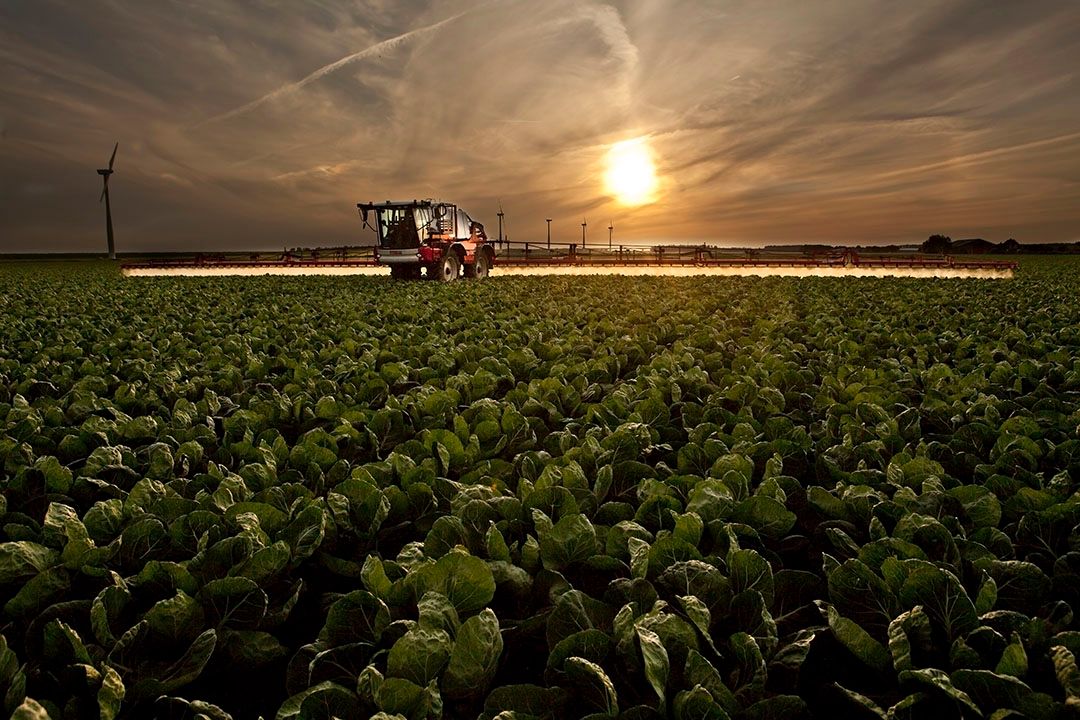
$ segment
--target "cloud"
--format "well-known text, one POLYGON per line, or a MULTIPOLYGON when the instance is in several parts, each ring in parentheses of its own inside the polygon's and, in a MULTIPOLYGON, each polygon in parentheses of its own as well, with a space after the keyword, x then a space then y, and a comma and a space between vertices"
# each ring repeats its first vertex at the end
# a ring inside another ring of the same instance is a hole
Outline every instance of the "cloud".
POLYGON ((427 26, 406 32, 375 44, 325 65, 312 72, 299 81, 288 83, 242 106, 200 122, 195 127, 200 127, 211 123, 224 121, 255 109, 266 103, 301 90, 306 86, 353 63, 394 49, 406 42, 432 32, 436 31, 459 18, 461 13, 427 26))
POLYGON ((868 242, 917 241, 930 232, 1050 241, 1075 237, 1080 216, 1080 16, 1072 0, 1039 0, 1001 5, 980 0, 831 0, 827 3, 555 0, 348 1, 223 5, 213 0, 81 4, 40 0, 0 5, 0 223, 9 249, 98 249, 102 234, 96 170, 119 138, 117 173, 110 181, 118 241, 126 249, 261 247, 367 241, 355 217, 355 202, 398 196, 436 196, 457 201, 491 226, 501 198, 512 238, 542 239, 550 216, 555 238, 577 238, 582 215, 616 224, 621 240, 727 241, 752 244, 803 239, 868 242), (603 160, 610 144, 633 137, 648 137, 665 183, 660 202, 641 208, 621 208, 603 193, 603 160), (49 186, 56 194, 28 194, 19 188, 49 186))

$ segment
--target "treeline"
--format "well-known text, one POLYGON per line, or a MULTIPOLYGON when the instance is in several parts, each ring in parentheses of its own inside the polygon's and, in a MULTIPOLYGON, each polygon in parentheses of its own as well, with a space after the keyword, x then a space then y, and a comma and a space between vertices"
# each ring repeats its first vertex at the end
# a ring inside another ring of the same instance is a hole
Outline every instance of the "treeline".
POLYGON ((1000 243, 996 243, 980 238, 963 239, 954 241, 949 236, 934 234, 921 244, 920 249, 922 253, 938 254, 1080 254, 1080 242, 1068 243, 1034 243, 1024 244, 1012 238, 1000 243))

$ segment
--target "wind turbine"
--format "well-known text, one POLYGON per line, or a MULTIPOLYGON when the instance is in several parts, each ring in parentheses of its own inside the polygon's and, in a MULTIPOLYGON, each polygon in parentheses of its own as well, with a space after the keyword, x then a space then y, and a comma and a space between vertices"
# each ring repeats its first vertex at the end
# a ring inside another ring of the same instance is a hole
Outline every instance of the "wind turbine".
POLYGON ((109 197, 109 176, 114 172, 113 167, 118 148, 118 141, 115 146, 109 161, 108 167, 104 169, 98 169, 97 173, 103 177, 103 189, 99 203, 104 200, 106 209, 106 222, 108 249, 109 259, 114 260, 116 256, 115 253, 114 236, 111 215, 111 209, 109 197))

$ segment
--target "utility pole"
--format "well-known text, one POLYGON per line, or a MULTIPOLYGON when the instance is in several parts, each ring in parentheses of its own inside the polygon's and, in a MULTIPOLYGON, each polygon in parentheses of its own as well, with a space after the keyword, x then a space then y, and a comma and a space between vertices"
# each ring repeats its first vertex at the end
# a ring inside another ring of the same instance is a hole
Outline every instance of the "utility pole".
POLYGON ((613 221, 609 221, 609 228, 608 226, 609 234, 609 248, 608 246, 609 253, 612 249, 612 243, 613 225, 613 221))
POLYGON ((587 221, 583 217, 582 230, 582 249, 584 250, 586 246, 586 233, 587 221))
POLYGON ((551 226, 552 218, 546 218, 547 228, 547 248, 549 252, 551 249, 551 226))

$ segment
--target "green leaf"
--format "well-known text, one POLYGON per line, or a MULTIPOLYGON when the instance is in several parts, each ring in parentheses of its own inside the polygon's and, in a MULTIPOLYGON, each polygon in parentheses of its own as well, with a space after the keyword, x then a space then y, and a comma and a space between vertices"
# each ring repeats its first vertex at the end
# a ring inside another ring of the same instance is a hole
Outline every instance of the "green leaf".
POLYGON ((442 678, 441 685, 442 692, 447 698, 458 700, 484 695, 497 669, 503 646, 498 620, 493 610, 485 609, 481 613, 466 620, 458 631, 450 659, 442 678))
POLYGON ((565 669, 572 684, 577 688, 579 698, 608 717, 616 717, 619 711, 616 691, 612 682, 606 673, 599 665, 580 657, 569 657, 565 664, 565 669))
POLYGON ((825 632, 825 628, 808 628, 800 631, 790 638, 785 638, 784 642, 770 659, 768 667, 770 676, 786 686, 797 686, 801 677, 812 647, 818 635, 825 632))
POLYGON ((30 578, 54 564, 58 558, 58 552, 39 544, 26 541, 0 543, 0 586, 5 585, 20 583, 30 578))
POLYGON ((835 638, 857 658, 876 672, 883 675, 890 672, 892 663, 889 651, 856 623, 850 619, 842 617, 833 606, 829 605, 827 609, 828 624, 835 638))
POLYGON ((426 687, 421 687, 405 679, 388 677, 379 688, 378 699, 378 705, 385 713, 398 714, 411 718, 437 718, 442 716, 442 702, 436 686, 432 683, 426 687))
POLYGON ((484 561, 464 553, 455 551, 451 552, 439 559, 436 563, 417 569, 416 589, 419 597, 429 591, 438 592, 446 596, 460 614, 473 613, 485 607, 494 596, 495 584, 492 572, 484 561))
POLYGON ((366 591, 356 590, 341 597, 332 604, 318 638, 329 647, 358 642, 374 643, 380 638, 391 622, 389 609, 383 601, 366 591))
POLYGON ((485 537, 485 543, 489 559, 496 561, 500 561, 511 562, 511 554, 503 535, 496 525, 492 524, 489 528, 485 537))
POLYGON ((380 688, 385 679, 382 674, 375 665, 367 665, 359 675, 357 681, 357 694, 362 703, 372 706, 376 706, 380 688))
POLYGON ((79 569, 87 555, 94 547, 87 530, 73 508, 59 503, 50 503, 43 525, 43 537, 54 546, 62 547, 61 560, 68 569, 75 570, 79 569))
POLYGON ((577 590, 568 590, 560 596, 548 616, 545 635, 549 648, 553 648, 564 639, 578 632, 591 629, 611 630, 612 612, 609 606, 577 590))
POLYGON ((392 584, 386 574, 382 560, 375 555, 368 555, 365 559, 361 573, 361 580, 368 591, 381 600, 386 601, 390 595, 392 584))
POLYGON ((1003 561, 980 561, 976 566, 986 570, 995 580, 997 587, 997 596, 995 607, 1000 610, 1012 610, 1034 615, 1038 609, 1049 597, 1052 586, 1051 579, 1035 564, 1028 562, 1015 560, 1003 561))
POLYGON ((644 664, 646 678, 660 700, 660 707, 662 712, 666 702, 666 687, 670 670, 670 664, 667 651, 664 647, 657 634, 639 625, 636 629, 644 664))
MULTIPOLYGON (((886 713, 878 704, 868 697, 833 682, 830 687, 842 698, 852 710, 852 714, 857 714, 861 716, 871 716, 881 718, 881 720, 886 720, 886 713)), ((847 716, 846 712, 843 716, 847 716)))
POLYGON ((953 700, 961 707, 969 710, 978 716, 981 712, 969 695, 954 686, 948 674, 941 670, 934 668, 906 670, 899 673, 898 678, 902 684, 906 683, 921 687, 929 691, 939 693, 953 700))
POLYGON ((649 568, 649 557, 650 545, 646 542, 636 537, 631 536, 627 540, 627 545, 630 556, 630 561, 631 573, 633 577, 643 579, 647 576, 649 568))
POLYGON ((682 595, 677 598, 684 611, 716 655, 720 654, 712 639, 710 630, 711 622, 711 614, 707 606, 694 595, 682 595))
POLYGON ((288 698, 281 706, 275 716, 275 720, 293 720, 299 718, 304 700, 311 695, 324 691, 330 690, 341 687, 330 681, 326 681, 306 689, 288 698))
POLYGON ((932 649, 932 632, 929 618, 924 612, 921 606, 917 606, 898 616, 888 626, 888 644, 894 670, 898 672, 915 668, 914 653, 918 651, 927 652, 932 649))
POLYGON ((997 673, 1021 678, 1027 673, 1028 665, 1028 658, 1023 644, 1018 633, 1013 632, 1011 641, 1004 651, 995 671, 997 673))
POLYGON ((265 616, 269 602, 266 592, 251 579, 244 577, 228 577, 211 581, 204 586, 199 594, 207 613, 207 621, 219 628, 227 626, 238 628, 245 627, 255 627, 265 616))
POLYGON ((710 694, 730 715, 738 710, 739 704, 734 695, 724 682, 716 668, 696 650, 690 649, 687 654, 684 674, 687 684, 704 687, 710 694))
POLYGON ((685 541, 670 535, 661 535, 649 546, 648 559, 648 567, 645 575, 650 579, 654 579, 676 563, 694 560, 701 560, 702 556, 697 548, 685 541))
POLYGON ((119 674, 111 667, 106 665, 103 669, 103 675, 102 682, 97 694, 97 701, 101 720, 114 720, 118 714, 125 695, 125 687, 119 674))
POLYGON ((197 720, 233 720, 232 716, 216 705, 204 701, 196 700, 190 701, 183 698, 167 696, 163 696, 155 702, 159 707, 166 708, 163 715, 167 717, 174 717, 193 718, 197 720))
MULTIPOLYGON (((866 630, 884 632, 898 611, 897 599, 884 580, 862 561, 855 559, 849 559, 827 573, 829 596, 841 614, 853 620, 866 630)), ((919 603, 913 601, 908 607, 919 603)))
POLYGON ((744 631, 730 635, 729 644, 736 668, 732 683, 736 692, 747 689, 754 693, 763 691, 767 677, 767 668, 759 646, 755 639, 744 631))
POLYGON ((11 716, 11 720, 50 720, 50 716, 43 706, 33 699, 28 697, 15 709, 11 716))
POLYGON ((958 669, 951 674, 952 681, 956 688, 966 693, 981 707, 989 711, 1001 708, 1009 708, 1024 711, 1036 696, 1028 685, 1012 676, 999 674, 986 670, 958 669))
POLYGON ((746 590, 754 589, 760 592, 767 606, 771 605, 774 597, 774 584, 772 571, 768 562, 757 551, 750 549, 737 549, 728 554, 728 567, 732 590, 735 595, 746 590))
POLYGON ((586 560, 596 552, 596 534, 593 525, 583 513, 565 515, 545 532, 538 528, 541 559, 545 567, 552 570, 560 570, 572 564, 586 560))
POLYGON ((123 528, 123 504, 121 500, 115 498, 106 500, 98 500, 86 512, 83 518, 83 522, 91 538, 100 543, 111 541, 123 528))
POLYGON ((466 546, 468 542, 468 533, 462 520, 456 516, 445 515, 436 519, 424 540, 424 551, 426 556, 439 559, 458 546, 466 546))
POLYGON ((739 714, 740 720, 805 720, 810 717, 806 703, 802 698, 792 695, 778 695, 755 702, 739 714))
POLYGON ((675 527, 673 531, 674 537, 696 547, 700 543, 704 530, 704 524, 700 516, 695 512, 690 511, 676 516, 675 527))
MULTIPOLYGON (((201 633, 181 657, 172 664, 162 668, 153 667, 145 669, 136 669, 139 677, 131 691, 132 697, 136 700, 156 697, 186 685, 200 675, 212 655, 217 643, 217 635, 215 630, 211 629, 201 633)), ((113 658, 124 641, 122 637, 109 657, 113 658)), ((135 627, 147 627, 143 622, 135 627)))
POLYGON ((288 565, 290 558, 290 550, 288 544, 283 541, 278 541, 267 547, 261 548, 229 571, 230 575, 247 578, 260 585, 270 583, 281 574, 288 565))
POLYGON ((545 679, 557 678, 556 673, 563 673, 566 659, 573 656, 581 657, 602 666, 612 651, 613 645, 612 638, 605 632, 595 629, 589 629, 577 632, 559 641, 551 650, 547 658, 545 679))
POLYGON ((706 523, 716 520, 726 519, 734 506, 734 496, 729 488, 723 481, 716 479, 706 479, 696 483, 690 493, 686 507, 686 511, 695 513, 706 523))
POLYGON ((718 704, 714 700, 711 694, 702 686, 698 685, 690 690, 681 691, 676 694, 672 707, 675 720, 730 720, 728 713, 718 704))
POLYGON ((284 541, 290 546, 292 557, 292 563, 294 567, 314 554, 325 538, 326 518, 324 512, 319 506, 312 504, 302 510, 284 527, 279 535, 279 539, 284 541))
POLYGON ((484 703, 485 716, 494 717, 504 712, 517 713, 526 717, 559 717, 565 693, 558 688, 548 688, 527 684, 499 686, 491 691, 484 703))
POLYGON ((419 625, 427 628, 446 631, 449 635, 453 636, 457 633, 461 623, 457 612, 446 596, 436 592, 426 592, 417 604, 419 625))
POLYGON ((74 628, 59 620, 52 620, 45 626, 44 637, 45 655, 56 660, 91 665, 93 661, 82 639, 74 628))
POLYGON ((1080 706, 1080 674, 1075 657, 1065 646, 1057 645, 1050 648, 1050 655, 1053 662, 1057 679, 1065 693, 1066 699, 1066 706, 1072 708, 1074 713, 1080 706))
POLYGON ((762 495, 754 495, 736 505, 733 517, 735 521, 743 523, 755 528, 758 532, 765 536, 776 539, 782 538, 789 532, 796 522, 796 515, 787 509, 784 504, 770 497, 762 495))
POLYGON ((70 589, 72 583, 71 572, 61 566, 55 566, 47 569, 33 577, 21 587, 17 594, 4 605, 4 611, 8 616, 21 620, 28 620, 51 604, 61 601, 70 589))
POLYGON ((927 564, 921 564, 905 580, 900 594, 902 603, 907 606, 922 605, 928 616, 943 632, 949 642, 969 632, 978 626, 978 618, 973 604, 956 576, 949 572, 927 564))
POLYGON ((984 578, 981 584, 974 602, 975 611, 977 615, 982 615, 993 610, 997 600, 997 585, 994 579, 988 574, 984 574, 984 578))
POLYGON ((336 720, 340 718, 358 717, 362 711, 357 696, 348 689, 336 684, 331 684, 319 688, 305 696, 302 701, 297 716, 297 720, 336 720))
POLYGON ((949 490, 948 494, 960 501, 967 519, 975 528, 986 527, 996 527, 1001 519, 1002 512, 1000 503, 995 495, 987 489, 979 485, 963 485, 949 490))
POLYGON ((202 606, 194 599, 181 590, 177 590, 174 596, 158 602, 145 613, 144 618, 156 634, 174 641, 181 640, 190 641, 204 628, 205 618, 202 606))
POLYGON ((285 657, 288 653, 288 649, 273 635, 264 631, 238 630, 226 630, 221 634, 219 651, 229 662, 241 667, 256 668, 275 662, 285 657))
POLYGON ((423 687, 436 678, 450 658, 453 645, 449 634, 444 630, 425 627, 418 625, 397 640, 390 650, 387 663, 387 677, 403 678, 423 687))

